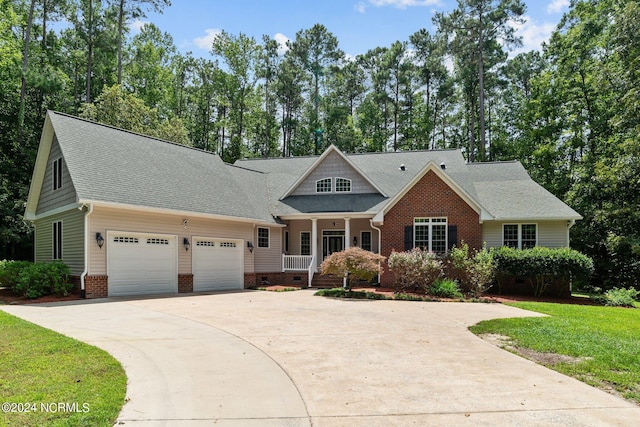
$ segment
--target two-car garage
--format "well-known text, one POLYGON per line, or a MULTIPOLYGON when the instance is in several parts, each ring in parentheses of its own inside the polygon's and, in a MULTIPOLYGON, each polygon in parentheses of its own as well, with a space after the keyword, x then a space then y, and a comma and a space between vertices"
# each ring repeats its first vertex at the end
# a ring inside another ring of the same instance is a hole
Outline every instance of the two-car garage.
MULTIPOLYGON (((107 232, 107 262, 108 296, 121 296, 178 293, 178 251, 185 251, 184 247, 178 245, 178 239, 175 235, 123 232, 107 232)), ((193 238, 191 255, 194 291, 204 291, 242 289, 244 280, 243 240, 215 238, 193 238)))

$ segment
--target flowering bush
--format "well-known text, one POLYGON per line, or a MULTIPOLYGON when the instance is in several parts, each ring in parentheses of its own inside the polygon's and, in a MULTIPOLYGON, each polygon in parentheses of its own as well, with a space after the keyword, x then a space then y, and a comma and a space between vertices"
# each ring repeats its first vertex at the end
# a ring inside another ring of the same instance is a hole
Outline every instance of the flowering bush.
POLYGON ((435 280, 442 276, 443 272, 442 263, 433 252, 424 251, 419 248, 415 248, 407 252, 392 252, 388 261, 388 266, 395 276, 394 289, 397 292, 413 288, 414 289, 419 287, 428 292, 435 280))
POLYGON ((352 247, 340 252, 334 252, 324 260, 320 267, 322 274, 334 275, 348 278, 348 289, 351 290, 353 283, 359 280, 364 280, 368 281, 372 279, 382 272, 381 264, 385 261, 386 257, 362 249, 358 247, 352 247))

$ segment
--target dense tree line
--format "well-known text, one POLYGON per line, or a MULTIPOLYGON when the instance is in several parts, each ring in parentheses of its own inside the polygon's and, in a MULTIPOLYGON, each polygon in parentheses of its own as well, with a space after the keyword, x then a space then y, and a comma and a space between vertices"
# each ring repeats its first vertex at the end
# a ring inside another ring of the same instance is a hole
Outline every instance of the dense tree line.
POLYGON ((600 286, 637 285, 640 277, 640 72, 640 7, 635 0, 574 0, 543 52, 533 51, 508 58, 508 50, 521 44, 510 25, 520 20, 526 9, 520 0, 459 0, 455 11, 434 16, 434 32, 420 29, 408 38, 354 57, 346 57, 336 37, 320 23, 300 31, 283 47, 267 35, 258 40, 245 34, 221 33, 215 38, 207 58, 179 53, 170 35, 149 23, 133 36, 127 24, 151 11, 162 11, 170 0, 0 0, 0 186, 0 257, 30 257, 30 227, 21 220, 46 109, 65 112, 215 152, 230 163, 241 157, 316 155, 331 143, 346 152, 460 148, 469 161, 520 160, 536 180, 586 217, 572 229, 573 246, 596 259, 595 284, 600 286), (68 25, 54 25, 63 19, 68 25))

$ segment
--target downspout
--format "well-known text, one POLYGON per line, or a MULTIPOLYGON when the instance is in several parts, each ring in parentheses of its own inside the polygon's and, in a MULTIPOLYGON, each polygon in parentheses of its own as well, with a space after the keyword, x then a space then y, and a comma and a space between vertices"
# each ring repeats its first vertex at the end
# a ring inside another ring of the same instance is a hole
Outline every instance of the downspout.
MULTIPOLYGON (((370 219, 370 227, 373 229, 378 231, 378 254, 381 254, 381 232, 380 228, 374 226, 373 223, 373 219, 370 219)), ((378 284, 380 284, 380 272, 378 275, 378 284)))
MULTIPOLYGON (((84 270, 81 275, 81 297, 84 298, 86 297, 85 286, 85 278, 88 273, 89 256, 90 246, 90 235, 88 231, 89 221, 89 215, 91 215, 93 211, 93 204, 89 204, 89 208, 84 217, 85 248, 84 249, 84 270)), ((82 210, 86 205, 83 204, 81 207, 82 210)))

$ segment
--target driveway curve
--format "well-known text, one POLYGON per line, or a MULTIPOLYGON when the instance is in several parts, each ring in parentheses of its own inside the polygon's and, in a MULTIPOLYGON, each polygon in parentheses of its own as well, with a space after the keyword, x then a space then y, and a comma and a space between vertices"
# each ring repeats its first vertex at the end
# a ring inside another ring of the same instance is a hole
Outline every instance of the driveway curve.
POLYGON ((499 304, 424 303, 397 301, 340 300, 314 297, 311 290, 281 293, 253 291, 139 299, 110 299, 78 302, 2 307, 7 312, 107 350, 123 364, 128 376, 127 401, 116 424, 138 426, 258 425, 263 426, 514 425, 626 426, 640 419, 640 407, 493 346, 470 333, 467 327, 484 319, 539 315, 499 304))

